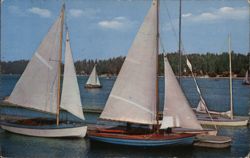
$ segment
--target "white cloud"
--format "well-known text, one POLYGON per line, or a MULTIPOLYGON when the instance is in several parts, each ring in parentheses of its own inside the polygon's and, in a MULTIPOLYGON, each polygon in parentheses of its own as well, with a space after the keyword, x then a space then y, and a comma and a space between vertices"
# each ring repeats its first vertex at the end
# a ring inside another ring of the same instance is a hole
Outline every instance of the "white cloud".
POLYGON ((5 0, 1 0, 0 4, 1 3, 5 2, 3 1, 5 0))
POLYGON ((21 10, 18 6, 17 6, 12 5, 8 7, 8 11, 12 14, 14 14, 20 16, 24 16, 27 14, 25 12, 21 10))
POLYGON ((27 10, 27 11, 31 13, 39 15, 40 17, 47 18, 51 17, 51 13, 48 9, 44 9, 36 7, 33 7, 27 10))
POLYGON ((125 17, 119 16, 120 17, 116 17, 110 20, 104 20, 99 22, 98 25, 103 28, 112 29, 120 30, 123 29, 127 29, 132 27, 134 23, 135 22, 131 21, 125 17))
POLYGON ((88 8, 83 10, 81 9, 71 9, 69 10, 69 14, 70 16, 75 18, 80 17, 82 17, 95 18, 98 12, 99 14, 100 10, 98 9, 97 9, 88 8))
POLYGON ((211 22, 223 20, 240 20, 248 18, 248 11, 247 7, 234 8, 230 7, 222 7, 220 8, 210 12, 205 12, 195 15, 194 15, 190 13, 184 14, 182 15, 184 19, 185 20, 195 22, 211 22))
POLYGON ((182 14, 182 17, 185 18, 192 16, 192 13, 185 13, 187 14, 182 14))

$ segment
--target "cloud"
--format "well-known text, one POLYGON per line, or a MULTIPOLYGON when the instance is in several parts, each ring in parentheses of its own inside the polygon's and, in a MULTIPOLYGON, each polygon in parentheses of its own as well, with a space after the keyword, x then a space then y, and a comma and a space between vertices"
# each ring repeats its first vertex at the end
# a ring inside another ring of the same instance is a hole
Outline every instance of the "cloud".
POLYGON ((8 11, 12 14, 20 16, 26 16, 26 13, 23 11, 17 6, 12 5, 8 7, 8 11))
POLYGON ((1 0, 0 4, 1 3, 5 2, 3 1, 5 0, 1 0))
POLYGON ((114 29, 118 30, 131 28, 133 26, 134 22, 132 21, 131 21, 125 17, 119 16, 120 17, 116 17, 110 20, 104 20, 99 22, 98 25, 103 28, 110 29, 114 29))
POLYGON ((47 18, 51 17, 51 13, 48 9, 44 9, 36 7, 33 7, 27 10, 27 11, 33 14, 39 15, 40 17, 47 18))
POLYGON ((237 8, 229 7, 225 6, 227 7, 222 7, 213 11, 209 12, 205 12, 195 15, 194 15, 191 13, 183 14, 182 16, 184 19, 185 20, 193 22, 212 22, 224 20, 242 20, 248 18, 248 9, 247 7, 243 7, 237 8))
POLYGON ((182 17, 185 18, 192 16, 192 13, 185 13, 187 14, 182 14, 182 17))
POLYGON ((69 10, 69 14, 70 16, 75 18, 82 17, 92 18, 96 18, 98 12, 99 13, 100 11, 101 10, 97 9, 88 8, 83 10, 81 9, 71 9, 69 10))

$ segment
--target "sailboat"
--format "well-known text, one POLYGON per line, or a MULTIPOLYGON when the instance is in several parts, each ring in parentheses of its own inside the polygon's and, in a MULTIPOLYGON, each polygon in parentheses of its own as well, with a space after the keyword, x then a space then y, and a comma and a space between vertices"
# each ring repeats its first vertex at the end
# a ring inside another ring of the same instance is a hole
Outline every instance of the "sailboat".
POLYGON ((89 130, 88 135, 91 140, 121 145, 140 146, 156 146, 192 144, 194 139, 195 135, 203 130, 189 104, 170 66, 166 57, 165 58, 165 99, 163 115, 163 119, 160 121, 159 112, 158 78, 157 71, 158 73, 159 29, 159 0, 153 0, 150 8, 134 40, 126 58, 118 75, 100 118, 100 119, 114 123, 114 122, 121 123, 116 126, 99 126, 95 129, 89 130), (188 133, 180 130, 174 131, 179 128, 186 129, 193 132, 188 133))
POLYGON ((250 85, 250 78, 248 72, 248 70, 247 70, 245 75, 245 79, 244 77, 242 84, 245 85, 250 85))
POLYGON ((15 87, 11 94, 4 102, 11 106, 16 106, 30 109, 52 114, 56 114, 56 119, 42 118, 37 118, 12 121, 8 121, 1 124, 1 127, 7 131, 24 135, 40 137, 83 137, 86 135, 87 127, 83 122, 84 118, 77 79, 69 41, 69 33, 66 34, 65 58, 64 73, 62 89, 62 94, 60 89, 61 85, 60 79, 61 75, 62 42, 63 35, 64 15, 65 6, 63 5, 60 16, 56 20, 41 43, 15 86, 15 87), (60 107, 77 117, 79 121, 60 120, 60 107))
MULTIPOLYGON (((233 113, 233 97, 232 92, 233 94, 232 83, 232 75, 231 56, 231 37, 229 34, 229 51, 228 49, 229 57, 229 64, 230 78, 229 76, 230 84, 229 83, 230 91, 230 111, 225 112, 221 112, 213 111, 208 110, 205 100, 202 97, 201 92, 196 81, 195 80, 196 86, 197 92, 198 92, 200 96, 200 100, 198 105, 196 109, 193 110, 197 113, 196 114, 198 119, 201 124, 210 125, 230 126, 246 126, 248 123, 248 118, 246 117, 234 116, 233 113), (208 115, 208 114, 212 114, 212 120, 208 115)), ((191 72, 192 72, 191 64, 187 59, 187 64, 191 72)))
POLYGON ((96 71, 96 65, 94 65, 93 69, 89 77, 85 86, 85 88, 101 88, 102 86, 99 80, 99 78, 96 71))

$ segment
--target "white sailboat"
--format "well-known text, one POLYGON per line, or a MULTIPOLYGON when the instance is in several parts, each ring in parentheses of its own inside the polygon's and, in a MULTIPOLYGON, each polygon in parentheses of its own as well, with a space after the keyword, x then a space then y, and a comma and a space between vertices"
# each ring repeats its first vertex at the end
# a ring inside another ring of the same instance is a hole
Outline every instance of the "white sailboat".
POLYGON ((245 76, 245 78, 243 80, 242 84, 245 85, 250 85, 250 79, 249 74, 247 69, 245 76))
POLYGON ((163 116, 163 120, 160 120, 159 115, 158 74, 157 76, 158 69, 159 25, 159 0, 153 0, 147 15, 136 36, 124 62, 107 101, 104 109, 100 116, 100 119, 109 121, 126 123, 128 126, 100 127, 89 131, 88 135, 92 140, 115 144, 137 146, 158 146, 178 144, 181 145, 186 144, 190 144, 193 142, 195 134, 204 132, 195 115, 187 101, 168 62, 167 58, 165 56, 165 99, 163 116), (181 128, 182 130, 177 130, 181 128))
POLYGON ((52 26, 36 51, 16 85, 10 96, 5 101, 8 105, 12 105, 25 108, 36 110, 47 113, 56 114, 56 119, 41 118, 29 119, 14 121, 9 121, 1 124, 1 127, 6 130, 11 132, 25 135, 41 137, 84 137, 88 127, 81 121, 74 122, 68 121, 60 121, 60 108, 64 109, 81 120, 84 120, 80 95, 74 64, 71 51, 68 31, 66 37, 65 56, 64 75, 62 88, 62 92, 61 94, 60 85, 62 48, 63 29, 64 21, 64 5, 60 15, 52 26))
POLYGON ((96 65, 94 65, 94 67, 88 79, 86 85, 85 83, 85 88, 101 88, 102 86, 100 82, 99 78, 97 74, 96 67, 96 65))
MULTIPOLYGON (((232 83, 232 76, 231 57, 231 38, 229 35, 229 51, 228 49, 229 57, 229 64, 230 78, 229 76, 230 82, 229 86, 230 88, 230 110, 225 112, 221 112, 213 111, 208 110, 207 106, 203 98, 202 97, 201 92, 195 79, 196 89, 200 96, 200 100, 198 105, 196 109, 194 109, 196 113, 198 119, 201 124, 210 125, 229 126, 246 126, 248 123, 248 118, 246 117, 234 116, 233 111, 233 97, 232 92, 233 94, 232 83), (208 114, 212 114, 212 118, 211 120, 208 114)), ((191 72, 192 72, 192 68, 191 64, 187 59, 187 64, 191 72)))

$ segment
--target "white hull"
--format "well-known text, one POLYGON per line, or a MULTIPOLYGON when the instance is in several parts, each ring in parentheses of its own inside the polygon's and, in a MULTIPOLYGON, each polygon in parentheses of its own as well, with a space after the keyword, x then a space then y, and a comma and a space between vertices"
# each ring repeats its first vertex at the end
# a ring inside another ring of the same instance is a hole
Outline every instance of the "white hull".
POLYGON ((70 128, 62 128, 40 129, 28 128, 20 127, 16 127, 5 125, 1 125, 1 126, 3 129, 8 131, 11 132, 24 135, 39 137, 78 137, 82 138, 85 137, 87 130, 87 126, 74 127, 70 128))
POLYGON ((200 120, 198 119, 200 123, 200 124, 205 125, 211 125, 226 126, 246 126, 248 124, 248 120, 247 119, 243 120, 239 120, 235 121, 234 120, 230 121, 219 121, 213 120, 215 121, 205 120, 200 120))

